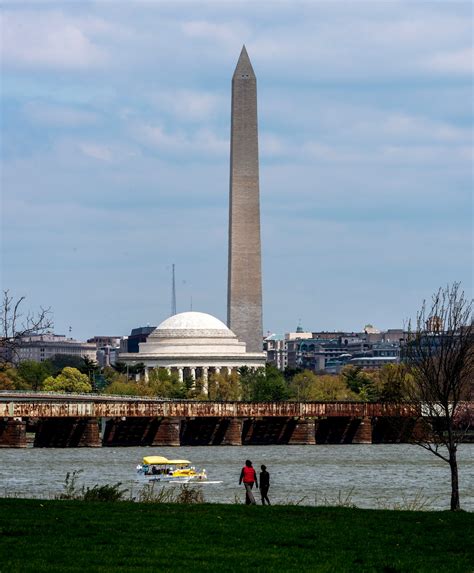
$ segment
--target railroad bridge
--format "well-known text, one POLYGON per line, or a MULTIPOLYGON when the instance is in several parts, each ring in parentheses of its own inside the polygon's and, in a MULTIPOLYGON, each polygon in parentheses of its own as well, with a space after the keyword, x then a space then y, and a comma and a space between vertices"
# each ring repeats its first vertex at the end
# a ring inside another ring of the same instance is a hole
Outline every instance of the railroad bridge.
POLYGON ((157 399, 118 396, 27 393, 4 393, 0 394, 0 447, 69 447, 134 446, 301 444, 395 442, 408 441, 416 428, 416 413, 412 408, 391 404, 351 402, 267 402, 263 403, 233 402, 217 402, 157 399))

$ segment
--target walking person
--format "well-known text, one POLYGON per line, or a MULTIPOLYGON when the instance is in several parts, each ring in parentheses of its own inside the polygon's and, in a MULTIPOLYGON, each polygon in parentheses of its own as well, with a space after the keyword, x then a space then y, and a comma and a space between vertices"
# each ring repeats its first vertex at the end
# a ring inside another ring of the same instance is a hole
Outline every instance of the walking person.
POLYGON ((255 483, 257 490, 258 486, 257 476, 255 470, 252 466, 252 462, 250 460, 246 460, 245 465, 242 469, 240 474, 239 485, 243 482, 245 487, 246 495, 246 505, 256 505, 256 501, 252 492, 252 489, 255 483))
POLYGON ((265 500, 269 506, 271 505, 268 497, 268 492, 270 485, 270 475, 267 470, 265 465, 261 465, 260 480, 260 490, 262 505, 265 505, 265 500))

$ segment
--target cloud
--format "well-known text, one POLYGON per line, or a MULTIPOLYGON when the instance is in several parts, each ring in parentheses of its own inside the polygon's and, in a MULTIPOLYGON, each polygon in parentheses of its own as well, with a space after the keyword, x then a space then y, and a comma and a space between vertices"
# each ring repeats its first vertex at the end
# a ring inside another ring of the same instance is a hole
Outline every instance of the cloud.
POLYGON ((221 156, 229 152, 229 140, 222 138, 210 129, 199 129, 193 132, 178 131, 170 132, 165 130, 161 125, 147 124, 142 123, 134 126, 131 131, 136 140, 144 144, 160 150, 168 155, 171 154, 176 154, 182 158, 191 155, 192 157, 205 155, 214 156, 221 156))
POLYGON ((207 20, 193 20, 182 23, 181 28, 184 34, 191 38, 200 39, 215 42, 229 46, 233 45, 237 42, 241 42, 242 34, 242 26, 235 22, 231 24, 229 23, 218 23, 207 20))
POLYGON ((474 67, 474 48, 470 47, 464 49, 447 52, 439 52, 429 57, 424 61, 424 65, 429 69, 438 72, 455 75, 472 75, 474 67))
POLYGON ((180 277, 191 278, 194 306, 215 314, 225 311, 226 247, 229 165, 230 81, 242 44, 246 43, 258 80, 265 326, 282 332, 293 326, 301 315, 307 328, 353 328, 373 320, 380 326, 398 326, 416 302, 450 279, 463 280, 469 289, 472 169, 472 88, 470 72, 471 6, 458 2, 298 2, 234 2, 73 2, 38 2, 28 11, 12 1, 5 12, 2 78, 5 154, 2 176, 5 281, 15 290, 31 284, 28 297, 39 304, 54 304, 58 325, 73 325, 75 335, 85 337, 104 330, 125 334, 142 321, 156 323, 169 309, 169 263, 175 261, 180 277), (84 294, 77 271, 94 277, 94 290, 84 294), (140 275, 140 297, 129 298, 140 275), (400 278, 411 286, 400 294, 400 278), (34 281, 40 271, 45 280, 34 281))
POLYGON ((291 147, 288 141, 284 138, 276 134, 267 132, 259 133, 259 148, 260 156, 269 158, 276 157, 284 157, 291 153, 291 147))
POLYGON ((224 105, 228 103, 220 96, 214 92, 195 90, 168 90, 164 89, 151 95, 150 98, 155 107, 165 113, 170 114, 182 121, 203 122, 211 119, 216 116, 224 105))
POLYGON ((105 32, 110 26, 105 22, 98 19, 88 18, 75 18, 67 16, 60 12, 7 11, 3 13, 2 30, 3 34, 1 59, 6 66, 59 68, 64 69, 85 69, 101 66, 107 61, 108 57, 106 50, 93 40, 93 36, 105 32))
POLYGON ((105 162, 110 162, 113 158, 112 152, 109 147, 95 143, 80 143, 78 146, 81 152, 86 156, 105 162))
POLYGON ((30 102, 24 106, 24 112, 26 116, 36 124, 54 127, 77 127, 87 125, 92 125, 97 123, 99 119, 97 113, 68 106, 53 105, 43 102, 30 102))

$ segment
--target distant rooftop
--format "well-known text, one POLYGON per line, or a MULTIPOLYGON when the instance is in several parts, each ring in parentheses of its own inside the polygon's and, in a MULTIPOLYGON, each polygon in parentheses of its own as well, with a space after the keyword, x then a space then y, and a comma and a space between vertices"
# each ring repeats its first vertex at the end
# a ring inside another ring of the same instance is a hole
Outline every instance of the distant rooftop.
POLYGON ((150 334, 152 332, 156 329, 156 326, 146 326, 142 327, 139 327, 132 329, 130 336, 134 336, 146 334, 150 334))

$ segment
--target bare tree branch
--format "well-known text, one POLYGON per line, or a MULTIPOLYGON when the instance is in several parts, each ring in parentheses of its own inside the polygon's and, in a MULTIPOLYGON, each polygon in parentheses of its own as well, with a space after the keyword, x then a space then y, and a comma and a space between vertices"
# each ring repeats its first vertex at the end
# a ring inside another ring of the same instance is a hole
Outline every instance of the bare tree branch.
POLYGON ((25 299, 24 295, 14 302, 14 298, 10 295, 8 290, 4 290, 3 294, 2 307, 0 315, 0 366, 17 361, 18 357, 18 350, 23 339, 33 335, 42 334, 49 331, 53 328, 53 323, 50 308, 45 308, 41 307, 37 313, 28 312, 25 318, 21 310, 21 306, 25 299))
POLYGON ((422 433, 415 436, 412 441, 450 464, 452 489, 451 502, 451 509, 456 510, 460 508, 458 482, 457 447, 465 438, 472 424, 472 398, 474 366, 474 339, 472 301, 468 300, 460 287, 460 283, 454 283, 435 292, 429 307, 424 300, 420 310, 417 314, 415 329, 409 324, 407 341, 403 349, 403 359, 412 377, 412 383, 407 385, 405 401, 418 410, 424 422, 422 433))

